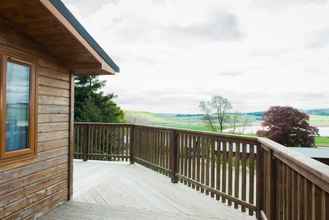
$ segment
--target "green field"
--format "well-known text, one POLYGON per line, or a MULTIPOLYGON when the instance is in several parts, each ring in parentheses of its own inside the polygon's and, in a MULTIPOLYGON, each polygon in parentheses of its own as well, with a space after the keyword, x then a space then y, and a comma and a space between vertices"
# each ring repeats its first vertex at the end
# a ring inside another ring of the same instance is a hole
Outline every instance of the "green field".
MULTIPOLYGON (((156 113, 133 111, 126 111, 125 114, 127 121, 131 123, 142 124, 146 124, 156 126, 160 126, 177 128, 204 131, 211 131, 203 119, 201 115, 182 115, 170 114, 156 113)), ((310 117, 310 121, 313 126, 329 126, 329 116, 325 116, 311 115, 310 117)), ((321 146, 329 146, 329 137, 316 137, 316 145, 321 146)), ((250 118, 251 123, 260 123, 255 118, 251 117, 250 118)), ((254 134, 247 134, 250 135, 256 135, 254 134)))
POLYGON ((209 129, 200 116, 177 116, 174 114, 162 114, 146 112, 128 111, 125 114, 127 121, 133 123, 141 124, 145 124, 157 126, 173 127, 174 128, 188 129, 205 131, 209 131, 209 129))
POLYGON ((329 147, 329 137, 316 137, 316 145, 319 146, 325 147, 329 147))
POLYGON ((310 124, 314 126, 329 126, 329 116, 323 116, 315 115, 311 115, 310 118, 310 124))

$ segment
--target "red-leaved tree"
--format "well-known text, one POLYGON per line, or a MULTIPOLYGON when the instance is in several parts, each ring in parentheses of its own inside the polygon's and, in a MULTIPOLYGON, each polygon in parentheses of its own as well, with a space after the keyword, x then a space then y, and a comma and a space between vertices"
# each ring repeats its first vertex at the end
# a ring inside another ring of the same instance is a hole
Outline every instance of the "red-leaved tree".
POLYGON ((315 138, 318 134, 318 130, 316 127, 310 126, 309 121, 309 116, 303 112, 291 107, 275 106, 269 109, 263 116, 263 121, 262 125, 265 129, 257 131, 257 135, 260 136, 267 137, 283 145, 290 147, 315 147, 315 138))

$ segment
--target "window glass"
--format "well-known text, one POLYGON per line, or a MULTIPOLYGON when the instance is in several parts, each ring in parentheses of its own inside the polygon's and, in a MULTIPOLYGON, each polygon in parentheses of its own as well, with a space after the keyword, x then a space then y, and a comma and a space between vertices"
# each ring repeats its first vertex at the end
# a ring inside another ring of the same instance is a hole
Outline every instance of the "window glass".
POLYGON ((7 62, 6 91, 6 152, 9 152, 29 148, 29 119, 30 111, 29 107, 30 97, 30 66, 26 65, 19 64, 11 62, 7 62))

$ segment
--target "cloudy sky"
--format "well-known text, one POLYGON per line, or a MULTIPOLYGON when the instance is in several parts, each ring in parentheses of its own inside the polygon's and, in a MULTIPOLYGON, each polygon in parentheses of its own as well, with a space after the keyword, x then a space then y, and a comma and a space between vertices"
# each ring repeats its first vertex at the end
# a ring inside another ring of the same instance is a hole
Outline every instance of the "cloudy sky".
POLYGON ((252 111, 265 110, 272 105, 289 105, 304 109, 329 107, 329 2, 324 0, 177 0, 63 0, 86 28, 120 66, 121 72, 115 76, 104 77, 107 81, 105 92, 118 94, 117 102, 125 109, 159 112, 192 113, 199 112, 198 103, 215 95, 220 95, 230 99, 236 111, 252 111))

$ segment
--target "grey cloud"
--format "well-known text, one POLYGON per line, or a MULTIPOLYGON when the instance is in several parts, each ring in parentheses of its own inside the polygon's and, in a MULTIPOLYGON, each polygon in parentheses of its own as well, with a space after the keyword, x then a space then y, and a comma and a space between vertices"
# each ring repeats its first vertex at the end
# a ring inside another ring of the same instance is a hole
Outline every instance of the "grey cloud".
POLYGON ((112 30, 116 28, 117 33, 121 40, 123 39, 130 42, 135 42, 140 41, 147 42, 151 42, 158 39, 166 39, 166 41, 180 45, 183 43, 187 43, 190 45, 191 42, 208 41, 234 41, 242 39, 245 35, 242 31, 237 16, 228 12, 218 12, 215 14, 210 15, 206 21, 198 23, 194 23, 189 25, 180 25, 178 20, 177 24, 166 26, 155 23, 151 20, 142 19, 137 17, 133 20, 123 19, 120 24, 109 26, 105 29, 112 30))
POLYGON ((209 18, 207 22, 202 23, 198 24, 194 24, 187 26, 177 26, 171 27, 170 31, 179 35, 194 37, 198 37, 210 40, 219 41, 227 41, 238 40, 244 37, 244 35, 241 30, 237 16, 231 13, 227 12, 219 12, 213 15, 209 18))

